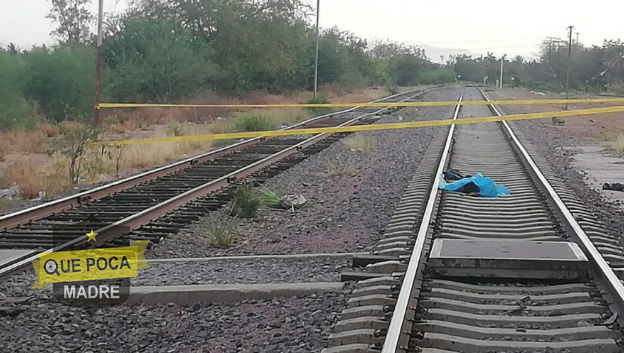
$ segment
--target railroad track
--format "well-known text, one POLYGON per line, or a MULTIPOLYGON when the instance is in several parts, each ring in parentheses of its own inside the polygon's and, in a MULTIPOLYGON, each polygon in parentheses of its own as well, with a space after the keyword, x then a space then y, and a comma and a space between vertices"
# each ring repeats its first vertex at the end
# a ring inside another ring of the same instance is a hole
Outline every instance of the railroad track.
MULTIPOLYGON (((434 139, 374 253, 379 258, 367 266, 368 276, 361 275, 348 305, 329 340, 329 347, 323 353, 400 352, 443 353, 521 353, 535 352, 566 353, 623 352, 621 323, 624 306, 624 286, 613 270, 622 268, 624 252, 619 240, 614 237, 584 208, 582 203, 549 168, 546 160, 540 157, 528 146, 523 146, 520 139, 506 122, 450 126, 446 134, 434 139), (439 191, 439 174, 450 168, 472 175, 482 173, 511 190, 511 197, 487 198, 439 191)), ((454 119, 500 113, 495 106, 457 106, 454 119)), ((467 87, 460 98, 470 100, 490 99, 477 88, 467 87)))
MULTIPOLYGON (((85 229, 93 229, 98 235, 95 247, 114 245, 131 238, 136 240, 145 239, 156 242, 198 219, 204 214, 218 209, 231 199, 234 189, 243 180, 252 177, 255 183, 261 183, 276 174, 296 164, 310 155, 317 153, 348 134, 320 134, 316 135, 266 139, 261 137, 245 141, 198 156, 52 202, 0 217, 0 247, 4 252, 0 257, 0 277, 22 270, 42 252, 76 249, 86 245, 85 229)), ((396 108, 371 108, 357 107, 307 120, 285 129, 372 124, 396 108)), ((417 99, 428 90, 403 92, 374 102, 403 102, 417 99)))

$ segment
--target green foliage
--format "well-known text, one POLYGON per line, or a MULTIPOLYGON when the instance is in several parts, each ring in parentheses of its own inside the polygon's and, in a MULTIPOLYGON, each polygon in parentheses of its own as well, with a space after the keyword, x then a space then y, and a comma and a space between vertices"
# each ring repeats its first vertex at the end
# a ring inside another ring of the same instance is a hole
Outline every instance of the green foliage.
POLYGON ((235 121, 235 129, 238 131, 247 132, 272 130, 276 128, 277 124, 273 122, 269 117, 252 112, 247 112, 249 113, 244 113, 238 116, 235 121))
POLYGON ((0 129, 3 130, 20 127, 30 127, 32 124, 32 118, 31 109, 25 98, 23 90, 28 78, 28 68, 24 57, 0 50, 0 129))
POLYGON ((205 225, 206 229, 206 233, 217 246, 226 248, 231 246, 236 238, 240 235, 237 228, 238 220, 236 217, 229 217, 226 215, 215 216, 208 219, 205 225))
MULTIPOLYGON (((326 97, 322 95, 318 95, 315 97, 311 97, 307 100, 306 104, 331 104, 330 100, 326 97)), ((331 112, 331 108, 306 108, 310 113, 312 115, 320 115, 327 114, 331 112)))
POLYGON ((230 213, 230 215, 235 216, 246 218, 252 218, 256 216, 259 208, 261 204, 260 198, 255 194, 252 185, 246 184, 238 187, 235 192, 234 199, 230 213))
MULTIPOLYGON (((273 93, 313 89, 316 32, 308 17, 311 9, 304 0, 131 0, 130 9, 107 19, 103 47, 103 66, 102 101, 165 103, 179 103, 193 99, 204 90, 239 95, 249 90, 261 90, 273 93)), ((25 51, 10 42, 6 50, 0 49, 0 129, 32 126, 35 114, 32 107, 39 107, 49 120, 62 121, 68 116, 91 114, 93 109, 95 53, 89 24, 93 16, 88 10, 88 0, 51 0, 51 10, 48 16, 56 25, 55 33, 61 43, 51 48, 43 47, 25 51)), ((398 94, 398 86, 453 82, 459 74, 463 80, 482 82, 487 75, 490 86, 495 83, 500 73, 500 59, 489 53, 476 59, 466 55, 450 56, 446 66, 435 65, 427 58, 423 49, 392 42, 370 42, 335 27, 320 31, 318 84, 350 87, 383 86, 398 94)), ((607 89, 617 94, 624 79, 624 66, 618 60, 624 52, 624 43, 618 40, 590 47, 573 44, 570 68, 571 88, 596 91, 607 89)), ((515 57, 506 59, 504 84, 522 86, 545 91, 561 91, 568 66, 567 47, 544 42, 538 60, 515 57)), ((255 131, 275 128, 274 124, 261 116, 243 116, 236 123, 240 131, 255 131)), ((326 113, 331 110, 315 109, 314 114, 326 113)))
POLYGON ((455 72, 450 68, 439 68, 423 72, 419 81, 422 84, 438 84, 449 83, 454 82, 455 78, 455 72))
POLYGON ((87 7, 89 6, 90 0, 51 0, 52 8, 50 12, 46 17, 56 23, 58 27, 52 32, 64 42, 73 45, 87 42, 90 36, 89 25, 94 16, 88 11, 87 7))
POLYGON ((419 75, 423 69, 423 59, 417 57, 409 54, 401 54, 390 59, 389 64, 389 72, 399 86, 410 86, 418 84, 418 79, 419 75))
POLYGON ((193 39, 190 32, 174 22, 144 18, 130 18, 121 24, 121 28, 110 35, 103 49, 103 59, 108 65, 109 74, 106 87, 111 97, 117 101, 149 101, 172 102, 188 96, 206 87, 209 79, 215 75, 216 67, 210 60, 213 51, 207 43, 193 39))
POLYGON ((282 208, 281 202, 283 195, 280 194, 275 192, 268 189, 261 189, 259 190, 260 194, 260 197, 261 205, 265 207, 274 208, 282 208))
POLYGON ((55 121, 62 121, 69 115, 83 115, 92 113, 94 102, 95 53, 92 48, 80 46, 73 47, 58 47, 54 49, 38 48, 28 53, 26 57, 30 74, 25 90, 27 96, 31 97, 38 102, 46 116, 55 121))

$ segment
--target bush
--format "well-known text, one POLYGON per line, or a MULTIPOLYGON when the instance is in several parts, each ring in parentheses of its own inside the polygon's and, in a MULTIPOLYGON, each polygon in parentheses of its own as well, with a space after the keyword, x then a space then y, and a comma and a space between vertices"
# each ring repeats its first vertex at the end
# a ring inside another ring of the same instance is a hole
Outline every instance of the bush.
POLYGON ((451 83, 455 81, 455 74, 453 70, 448 68, 440 68, 432 70, 426 71, 422 74, 420 79, 420 83, 425 84, 434 84, 451 83))
POLYGON ((221 247, 230 247, 239 234, 237 227, 237 218, 225 216, 212 216, 206 223, 206 232, 212 241, 212 242, 221 247))
MULTIPOLYGON (((330 100, 326 97, 322 95, 317 95, 317 97, 312 97, 307 100, 307 104, 330 104, 330 100)), ((331 108, 307 108, 311 115, 320 115, 327 114, 331 112, 331 108)))
POLYGON ((277 127, 275 123, 267 117, 263 115, 259 115, 254 113, 245 113, 238 116, 235 121, 235 127, 237 131, 249 132, 258 131, 263 131, 272 130, 277 127))
POLYGON ((239 216, 245 218, 252 218, 256 216, 259 208, 261 204, 260 198, 255 195, 253 187, 248 184, 244 184, 246 185, 239 186, 235 192, 234 199, 230 213, 230 215, 235 216, 239 216))
POLYGON ((33 123, 32 119, 31 108, 23 95, 23 91, 27 77, 27 66, 25 61, 21 56, 8 54, 8 52, 0 51, 0 130, 6 130, 21 127, 32 127, 33 123))
POLYGON ((282 197, 283 195, 277 193, 267 189, 260 189, 260 193, 261 193, 260 197, 261 205, 266 207, 273 208, 282 208, 281 203, 282 197))
POLYGON ((26 94, 37 101, 47 117, 55 121, 63 121, 67 115, 89 115, 93 113, 94 93, 94 77, 95 57, 93 48, 86 47, 61 47, 51 50, 44 48, 39 48, 30 52, 26 58, 31 73, 31 77, 26 88, 26 94))

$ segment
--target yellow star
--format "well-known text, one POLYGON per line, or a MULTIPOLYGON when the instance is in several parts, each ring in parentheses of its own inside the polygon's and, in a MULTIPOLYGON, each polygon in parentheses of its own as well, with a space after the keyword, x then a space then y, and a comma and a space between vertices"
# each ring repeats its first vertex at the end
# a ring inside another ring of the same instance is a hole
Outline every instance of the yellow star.
POLYGON ((94 233, 92 229, 91 232, 86 234, 88 237, 88 241, 94 240, 95 242, 96 240, 95 238, 98 233, 94 233))

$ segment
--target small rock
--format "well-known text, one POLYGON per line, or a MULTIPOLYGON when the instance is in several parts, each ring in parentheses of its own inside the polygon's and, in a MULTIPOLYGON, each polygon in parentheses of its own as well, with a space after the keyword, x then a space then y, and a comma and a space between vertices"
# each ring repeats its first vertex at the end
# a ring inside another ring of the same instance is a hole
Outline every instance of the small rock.
POLYGON ((4 316, 15 317, 19 315, 20 313, 24 311, 24 309, 17 307, 0 307, 0 316, 4 316))
POLYGON ((305 204, 308 200, 302 195, 294 196, 296 195, 284 195, 286 196, 282 197, 281 202, 282 207, 283 207, 287 209, 298 208, 305 204))

